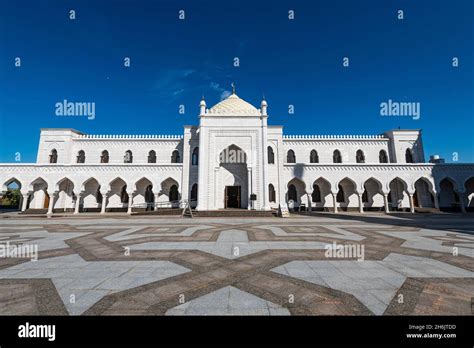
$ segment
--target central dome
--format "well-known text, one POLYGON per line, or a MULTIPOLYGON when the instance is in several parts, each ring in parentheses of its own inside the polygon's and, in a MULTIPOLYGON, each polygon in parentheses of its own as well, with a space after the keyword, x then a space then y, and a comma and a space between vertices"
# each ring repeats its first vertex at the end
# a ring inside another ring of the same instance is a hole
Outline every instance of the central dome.
POLYGON ((240 98, 234 93, 228 97, 215 105, 209 109, 207 115, 226 116, 262 116, 259 110, 249 103, 240 98))

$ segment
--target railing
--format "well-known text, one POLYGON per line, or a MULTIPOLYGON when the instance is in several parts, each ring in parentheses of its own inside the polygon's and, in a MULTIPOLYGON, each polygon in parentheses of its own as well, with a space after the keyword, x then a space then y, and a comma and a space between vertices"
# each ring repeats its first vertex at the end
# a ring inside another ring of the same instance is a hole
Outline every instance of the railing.
POLYGON ((144 203, 132 204, 132 208, 139 208, 148 210, 155 209, 177 208, 181 207, 181 203, 185 201, 182 200, 173 200, 175 201, 161 202, 146 202, 144 203))
POLYGON ((192 202, 196 202, 196 200, 172 200, 174 201, 162 202, 149 202, 134 204, 132 204, 132 208, 145 209, 145 211, 153 211, 161 209, 174 209, 178 208, 182 209, 182 216, 186 215, 185 214, 189 215, 192 219, 193 215, 190 203, 192 202))

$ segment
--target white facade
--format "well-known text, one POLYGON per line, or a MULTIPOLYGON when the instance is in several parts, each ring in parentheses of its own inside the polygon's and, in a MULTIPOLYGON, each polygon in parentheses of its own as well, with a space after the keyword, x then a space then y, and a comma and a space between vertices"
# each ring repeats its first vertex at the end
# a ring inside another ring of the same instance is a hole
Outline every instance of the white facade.
POLYGON ((13 182, 19 185, 23 196, 22 209, 46 209, 49 214, 60 211, 129 211, 144 208, 147 204, 156 208, 179 205, 188 200, 198 210, 215 210, 233 208, 268 210, 289 204, 290 208, 335 211, 344 210, 405 210, 414 212, 416 208, 428 208, 465 211, 474 207, 474 164, 442 164, 426 163, 420 130, 391 130, 380 135, 366 136, 356 135, 340 136, 284 136, 282 126, 267 126, 267 103, 263 100, 259 110, 234 94, 207 110, 204 100, 200 102, 199 126, 185 126, 183 135, 170 136, 146 135, 133 136, 103 135, 87 135, 71 129, 42 129, 36 164, 0 164, 0 179, 3 194, 13 182))

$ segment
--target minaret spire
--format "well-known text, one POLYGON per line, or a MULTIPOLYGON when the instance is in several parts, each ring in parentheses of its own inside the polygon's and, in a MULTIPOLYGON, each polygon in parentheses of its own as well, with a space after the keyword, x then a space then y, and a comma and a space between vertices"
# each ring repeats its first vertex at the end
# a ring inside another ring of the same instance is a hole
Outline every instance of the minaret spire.
POLYGON ((232 94, 234 94, 235 96, 236 92, 236 87, 234 82, 231 83, 232 89, 232 94))
POLYGON ((200 105, 200 115, 205 115, 206 113, 206 103, 204 97, 204 95, 202 95, 202 98, 199 105, 200 105))

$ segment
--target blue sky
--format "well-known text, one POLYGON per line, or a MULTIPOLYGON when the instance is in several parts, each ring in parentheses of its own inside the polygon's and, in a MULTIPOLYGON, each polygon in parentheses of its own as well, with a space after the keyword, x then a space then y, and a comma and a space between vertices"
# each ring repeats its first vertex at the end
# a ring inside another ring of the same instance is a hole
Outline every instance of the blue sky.
POLYGON ((21 162, 35 162, 40 128, 67 127, 93 134, 180 134, 184 124, 198 124, 198 104, 203 93, 209 106, 216 104, 235 80, 238 95, 258 107, 264 93, 269 105, 269 124, 283 125, 285 134, 376 134, 395 128, 423 129, 425 155, 438 154, 451 163, 454 152, 458 153, 460 162, 474 162, 474 74, 473 70, 474 30, 474 2, 470 0, 432 0, 222 1, 185 1, 135 0, 86 1, 50 0, 46 1, 0 0, 0 162, 13 162, 17 151, 21 154, 21 162), (83 117, 55 117, 55 103, 65 100, 96 103, 96 116, 93 121, 83 117), (380 103, 389 100, 421 103, 421 116, 418 121, 408 117, 380 117, 380 103), (350 57, 350 67, 342 67, 342 57, 350 57), (131 66, 127 69, 123 64, 124 57, 131 57, 131 66), (459 57, 459 67, 452 68, 452 57, 459 57), (398 9, 404 10, 404 21, 397 20, 398 9), (70 9, 76 10, 76 20, 69 20, 70 9), (289 9, 295 10, 295 20, 288 20, 289 9), (21 68, 14 67, 15 57, 21 57, 21 68), (185 10, 186 20, 178 20, 178 12, 185 10), (240 58, 240 67, 233 67, 234 56, 240 58), (296 109, 293 115, 287 114, 290 103, 296 109), (178 113, 180 104, 185 105, 185 115, 178 113))

